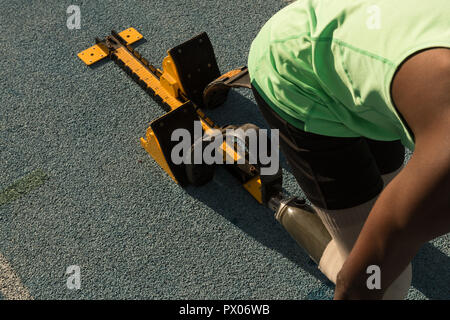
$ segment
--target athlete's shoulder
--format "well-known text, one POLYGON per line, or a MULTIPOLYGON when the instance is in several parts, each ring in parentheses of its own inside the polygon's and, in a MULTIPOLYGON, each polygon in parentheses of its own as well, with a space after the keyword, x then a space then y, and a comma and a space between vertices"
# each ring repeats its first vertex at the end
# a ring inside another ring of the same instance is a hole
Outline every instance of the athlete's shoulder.
POLYGON ((399 68, 394 78, 392 85, 392 97, 396 107, 403 116, 417 138, 421 134, 440 127, 450 129, 450 48, 433 48, 415 54, 404 62, 399 68))

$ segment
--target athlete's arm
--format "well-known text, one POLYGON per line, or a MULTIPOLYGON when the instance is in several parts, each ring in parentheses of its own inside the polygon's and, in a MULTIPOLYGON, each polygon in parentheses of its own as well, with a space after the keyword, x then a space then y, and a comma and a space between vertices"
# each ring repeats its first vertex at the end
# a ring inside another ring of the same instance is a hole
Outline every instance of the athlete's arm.
POLYGON ((406 267, 421 246, 426 242, 450 231, 450 49, 441 48, 424 51, 407 60, 400 68, 393 81, 392 94, 395 105, 415 135, 415 151, 407 165, 383 191, 372 209, 353 249, 338 275, 335 294, 335 299, 360 299, 381 298, 384 292, 406 267), (368 290, 366 283, 368 276, 366 270, 369 265, 378 265, 381 270, 381 290, 368 290))

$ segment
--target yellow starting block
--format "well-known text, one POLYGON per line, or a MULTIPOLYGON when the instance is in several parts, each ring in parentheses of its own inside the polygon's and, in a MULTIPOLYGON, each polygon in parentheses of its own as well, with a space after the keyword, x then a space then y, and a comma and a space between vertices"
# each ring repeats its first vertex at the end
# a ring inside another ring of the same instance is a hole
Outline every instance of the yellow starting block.
MULTIPOLYGON (((189 184, 199 185, 208 182, 214 174, 214 166, 175 164, 171 159, 171 152, 175 142, 171 141, 171 134, 176 129, 183 128, 193 134, 195 121, 200 121, 204 134, 214 129, 223 130, 204 114, 201 108, 215 108, 224 103, 231 87, 250 87, 248 72, 246 67, 239 68, 221 75, 216 60, 212 45, 206 33, 202 33, 195 37, 169 50, 162 63, 162 71, 152 65, 135 49, 131 46, 144 38, 135 28, 129 28, 119 33, 112 31, 110 35, 103 39, 96 39, 96 44, 77 55, 86 65, 90 66, 106 58, 110 58, 118 65, 156 101, 167 111, 165 115, 151 122, 144 137, 140 139, 142 146, 168 175, 177 183, 183 186, 189 184)), ((267 204, 272 196, 279 194, 281 190, 282 179, 281 170, 273 176, 261 176, 257 165, 249 163, 246 158, 244 165, 235 163, 226 166, 240 181, 245 189, 260 203, 267 204)), ((237 152, 235 143, 231 144, 224 143, 221 147, 225 154, 237 162, 240 156, 237 152)))

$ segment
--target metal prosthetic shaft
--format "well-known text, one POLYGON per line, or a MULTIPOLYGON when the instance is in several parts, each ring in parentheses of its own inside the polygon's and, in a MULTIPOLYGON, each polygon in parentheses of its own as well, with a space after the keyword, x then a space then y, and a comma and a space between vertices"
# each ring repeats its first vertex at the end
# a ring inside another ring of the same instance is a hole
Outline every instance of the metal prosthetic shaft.
POLYGON ((269 207, 275 210, 275 217, 290 235, 297 243, 301 247, 308 253, 312 260, 313 260, 318 264, 326 247, 331 240, 331 236, 328 232, 320 219, 311 207, 306 204, 304 199, 292 198, 288 199, 284 199, 280 197, 273 197, 269 203, 269 207))

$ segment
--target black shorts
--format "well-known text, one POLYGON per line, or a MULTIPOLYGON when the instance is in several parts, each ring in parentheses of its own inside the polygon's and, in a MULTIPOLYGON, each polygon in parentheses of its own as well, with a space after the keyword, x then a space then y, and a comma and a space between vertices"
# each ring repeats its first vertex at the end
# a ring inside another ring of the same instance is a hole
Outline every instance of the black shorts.
POLYGON ((252 89, 257 103, 264 118, 272 129, 279 129, 280 137, 280 148, 292 169, 292 172, 303 191, 311 203, 321 208, 333 210, 353 207, 366 202, 378 195, 383 190, 383 182, 381 175, 396 171, 403 165, 405 157, 405 149, 399 140, 395 141, 377 141, 362 137, 350 138, 325 136, 306 132, 293 126, 279 116, 263 99, 253 87, 252 89))

